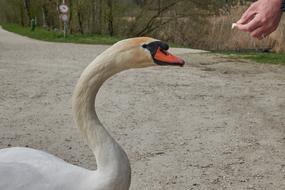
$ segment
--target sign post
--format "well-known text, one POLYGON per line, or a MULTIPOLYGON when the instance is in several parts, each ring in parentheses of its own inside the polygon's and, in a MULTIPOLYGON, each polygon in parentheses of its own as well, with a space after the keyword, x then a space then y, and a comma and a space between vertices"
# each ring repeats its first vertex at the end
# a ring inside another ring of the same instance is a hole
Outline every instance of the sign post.
POLYGON ((68 14, 69 9, 67 5, 65 4, 65 0, 63 0, 61 5, 59 7, 60 15, 62 22, 63 20, 64 32, 63 30, 64 34, 64 38, 65 38, 67 33, 68 27, 68 23, 69 19, 68 14))

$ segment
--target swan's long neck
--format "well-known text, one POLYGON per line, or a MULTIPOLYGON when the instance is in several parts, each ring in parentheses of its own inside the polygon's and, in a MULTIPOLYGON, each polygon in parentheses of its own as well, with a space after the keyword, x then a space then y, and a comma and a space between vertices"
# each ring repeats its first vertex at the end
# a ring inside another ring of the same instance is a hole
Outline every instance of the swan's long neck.
POLYGON ((102 172, 102 175, 110 179, 110 183, 114 183, 117 187, 119 183, 128 188, 130 183, 130 165, 126 154, 117 142, 112 138, 108 132, 103 126, 99 120, 95 110, 95 99, 98 92, 104 81, 113 75, 128 68, 121 66, 119 66, 113 56, 107 53, 103 53, 92 62, 83 72, 76 86, 73 97, 73 110, 76 123, 81 132, 86 139, 89 146, 95 154, 97 165, 97 172, 102 172))

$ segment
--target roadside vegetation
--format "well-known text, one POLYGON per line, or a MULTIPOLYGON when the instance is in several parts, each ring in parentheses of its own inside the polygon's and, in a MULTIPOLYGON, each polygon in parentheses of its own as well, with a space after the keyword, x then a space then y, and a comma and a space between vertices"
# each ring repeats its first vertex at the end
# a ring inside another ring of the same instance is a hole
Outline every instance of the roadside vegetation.
POLYGON ((232 59, 241 59, 250 60, 259 63, 272 64, 276 64, 285 65, 285 54, 280 53, 260 52, 253 52, 255 51, 247 52, 228 51, 225 51, 221 52, 214 52, 217 53, 220 55, 228 57, 232 59))
MULTIPOLYGON (((64 39, 63 33, 58 31, 51 31, 41 27, 37 27, 34 32, 28 27, 23 27, 17 24, 5 24, 1 26, 5 29, 5 30, 35 39, 40 40, 54 42, 78 43, 89 44, 105 44, 109 45, 114 43, 124 38, 118 37, 108 35, 92 34, 69 34, 64 39)), ((212 51, 215 53, 228 57, 232 59, 243 59, 250 60, 255 62, 260 63, 276 64, 285 65, 285 54, 279 53, 274 53, 250 51, 246 52, 232 51, 212 51)), ((171 47, 184 47, 186 46, 176 44, 172 44, 171 47)))
POLYGON ((23 27, 17 24, 5 24, 1 26, 4 28, 2 29, 12 32, 25 36, 35 39, 46 41, 55 42, 77 43, 94 44, 112 44, 118 41, 123 38, 107 35, 97 34, 71 34, 67 35, 64 39, 64 36, 62 32, 48 30, 41 27, 36 27, 35 31, 33 31, 28 27, 23 27))

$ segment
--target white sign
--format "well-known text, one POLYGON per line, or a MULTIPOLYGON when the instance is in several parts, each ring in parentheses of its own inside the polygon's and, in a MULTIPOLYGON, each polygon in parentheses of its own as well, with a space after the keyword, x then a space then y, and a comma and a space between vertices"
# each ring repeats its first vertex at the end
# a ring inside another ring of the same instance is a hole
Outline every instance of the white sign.
POLYGON ((67 13, 69 9, 67 5, 63 4, 59 6, 60 12, 63 13, 67 13))
POLYGON ((67 22, 68 20, 68 16, 66 14, 62 14, 61 17, 62 21, 67 22))

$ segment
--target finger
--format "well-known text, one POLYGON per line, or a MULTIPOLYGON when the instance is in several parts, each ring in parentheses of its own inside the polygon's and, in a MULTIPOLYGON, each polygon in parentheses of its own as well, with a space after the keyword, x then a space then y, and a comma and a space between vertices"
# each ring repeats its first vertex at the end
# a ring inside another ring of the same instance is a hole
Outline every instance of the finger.
POLYGON ((267 35, 266 36, 267 32, 266 34, 264 27, 260 27, 258 28, 252 32, 251 31, 251 36, 260 40, 264 39, 267 35))
POLYGON ((255 17, 255 18, 248 23, 246 24, 237 24, 236 27, 240 30, 247 32, 252 32, 257 29, 257 28, 261 26, 261 22, 258 16, 255 17))
POLYGON ((255 17, 256 13, 256 9, 255 6, 256 8, 255 4, 252 4, 243 14, 241 18, 236 22, 239 24, 243 24, 247 23, 253 19, 255 17))
POLYGON ((264 39, 265 38, 270 35, 273 31, 273 30, 262 27, 258 28, 254 31, 251 33, 251 36, 260 40, 264 39))
POLYGON ((256 12, 255 12, 249 11, 251 12, 248 12, 242 15, 242 16, 237 22, 237 24, 245 24, 249 22, 253 19, 254 19, 255 15, 256 17, 256 12))

